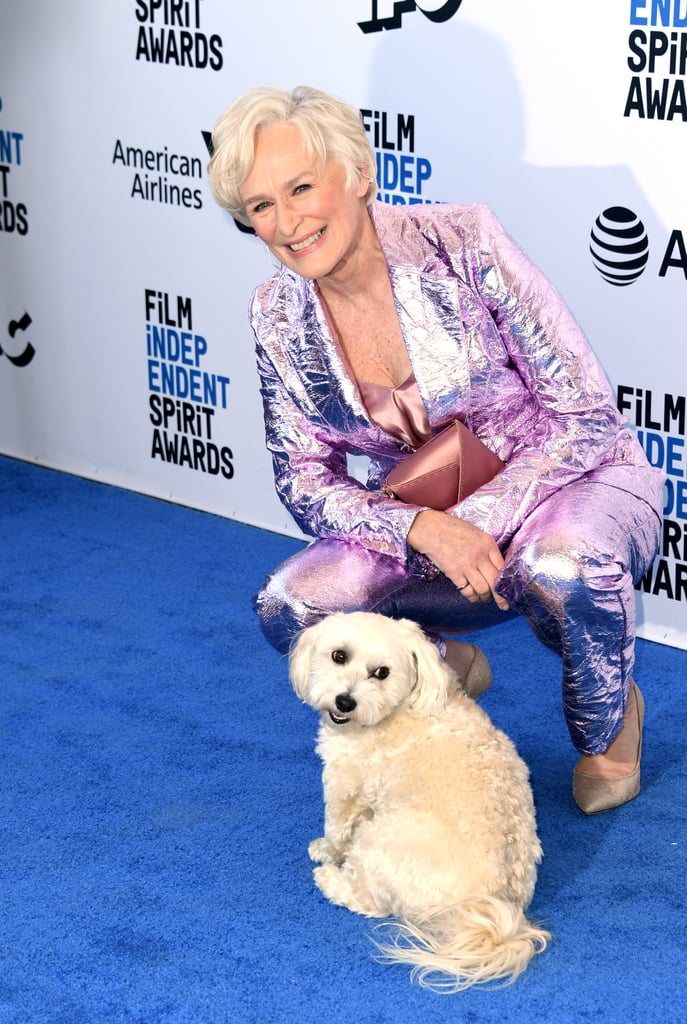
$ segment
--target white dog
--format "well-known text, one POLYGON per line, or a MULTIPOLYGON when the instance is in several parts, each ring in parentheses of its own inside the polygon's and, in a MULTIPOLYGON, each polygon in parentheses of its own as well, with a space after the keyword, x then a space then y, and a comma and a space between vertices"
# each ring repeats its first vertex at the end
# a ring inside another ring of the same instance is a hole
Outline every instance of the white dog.
POLYGON ((368 917, 393 917, 391 945, 378 945, 385 961, 412 964, 412 976, 435 991, 454 992, 479 982, 514 979, 547 944, 549 933, 528 923, 524 911, 532 898, 541 853, 527 768, 506 735, 494 727, 486 713, 461 691, 458 679, 415 623, 368 613, 339 614, 328 617, 300 634, 290 656, 290 678, 297 694, 322 715, 317 750, 324 763, 325 835, 309 845, 316 884, 329 900, 368 917))

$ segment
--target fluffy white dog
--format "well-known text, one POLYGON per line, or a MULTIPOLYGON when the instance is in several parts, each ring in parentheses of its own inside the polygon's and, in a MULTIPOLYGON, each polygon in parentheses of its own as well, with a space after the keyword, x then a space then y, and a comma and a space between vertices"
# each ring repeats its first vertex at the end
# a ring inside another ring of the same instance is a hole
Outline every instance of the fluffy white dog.
POLYGON ((541 852, 527 767, 506 735, 495 728, 484 711, 462 692, 459 681, 415 623, 367 613, 332 615, 301 633, 290 655, 290 677, 297 695, 321 714, 317 750, 324 763, 325 835, 309 845, 316 884, 330 901, 370 917, 392 917, 390 944, 377 944, 385 961, 412 964, 412 976, 435 991, 456 992, 475 983, 513 980, 547 944, 549 933, 529 923, 523 912, 532 898, 541 852))

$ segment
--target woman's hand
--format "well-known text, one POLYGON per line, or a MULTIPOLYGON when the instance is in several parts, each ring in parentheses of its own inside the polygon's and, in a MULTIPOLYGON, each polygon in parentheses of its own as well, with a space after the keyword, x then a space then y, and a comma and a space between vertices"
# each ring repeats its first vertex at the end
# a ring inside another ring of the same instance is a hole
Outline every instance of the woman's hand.
POLYGON ((494 588, 505 563, 497 544, 492 537, 470 523, 440 511, 426 510, 419 513, 414 521, 408 536, 408 542, 413 549, 427 556, 455 585, 470 602, 487 602, 493 600, 501 610, 508 610, 509 604, 494 588))

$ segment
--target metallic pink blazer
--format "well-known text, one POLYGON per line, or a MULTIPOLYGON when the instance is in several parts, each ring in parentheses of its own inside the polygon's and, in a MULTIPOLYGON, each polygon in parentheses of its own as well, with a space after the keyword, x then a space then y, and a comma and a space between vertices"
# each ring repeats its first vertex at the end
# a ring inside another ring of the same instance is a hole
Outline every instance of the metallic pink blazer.
MULTIPOLYGON (((512 240, 485 204, 392 206, 375 202, 369 210, 388 264, 399 321, 432 432, 458 417, 507 463, 506 470, 459 505, 454 512, 492 535, 503 550, 530 512, 555 491, 584 476, 593 480, 601 470, 603 482, 644 499, 660 514, 663 474, 650 467, 632 428, 618 412, 607 379, 576 321, 552 285, 512 240)), ((378 489, 390 467, 411 449, 372 423, 318 298, 317 285, 284 268, 255 291, 250 307, 265 414, 267 445, 273 456, 277 492, 301 529, 312 536, 356 542, 407 563, 407 533, 418 510, 386 497, 378 489), (347 454, 370 456, 367 487, 347 474, 347 454)))

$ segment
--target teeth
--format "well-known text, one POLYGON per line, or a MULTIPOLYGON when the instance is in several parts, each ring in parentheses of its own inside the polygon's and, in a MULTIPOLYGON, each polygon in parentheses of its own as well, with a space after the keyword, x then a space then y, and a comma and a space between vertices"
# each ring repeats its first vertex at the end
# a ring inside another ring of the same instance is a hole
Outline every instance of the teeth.
POLYGON ((290 246, 292 251, 297 252, 313 244, 321 237, 324 232, 324 229, 322 229, 302 242, 296 243, 290 246))
POLYGON ((349 720, 346 716, 341 716, 330 710, 329 713, 330 718, 334 724, 338 724, 336 725, 347 723, 349 720))

